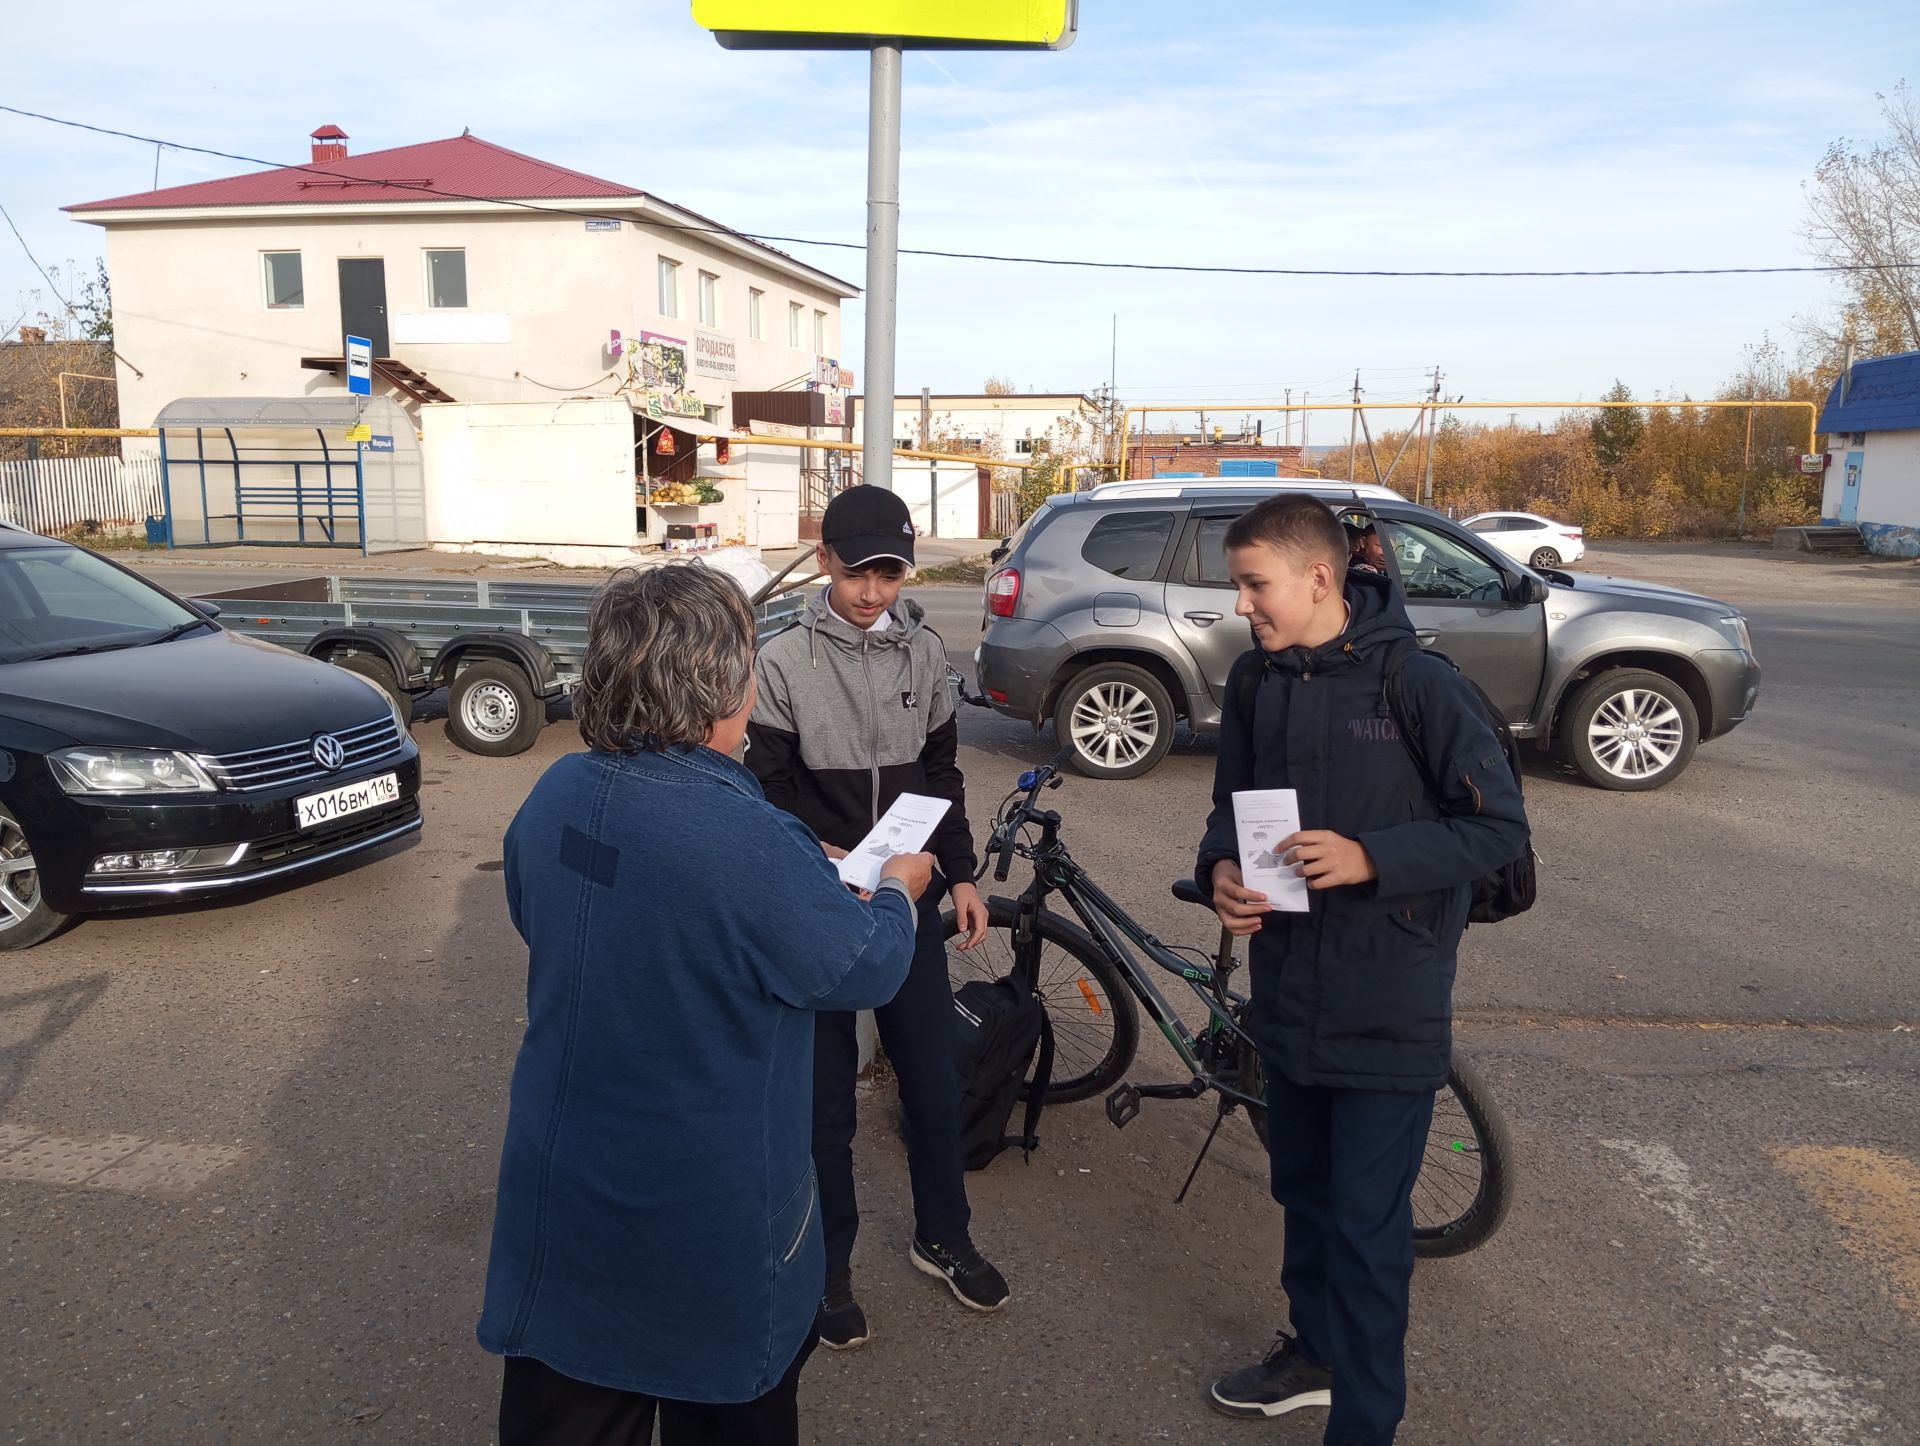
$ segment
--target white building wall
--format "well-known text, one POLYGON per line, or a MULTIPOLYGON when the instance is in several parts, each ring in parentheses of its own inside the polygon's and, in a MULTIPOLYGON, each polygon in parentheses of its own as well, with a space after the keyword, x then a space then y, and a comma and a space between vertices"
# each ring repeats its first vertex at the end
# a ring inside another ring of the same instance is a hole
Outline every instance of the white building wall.
MULTIPOLYGON (((1091 405, 1078 398, 1014 394, 973 398, 930 397, 931 426, 936 436, 977 439, 1010 460, 1022 457, 1018 444, 1024 438, 1041 438, 1057 426, 1076 421, 1091 435, 1098 419, 1091 405)), ((920 398, 916 395, 896 398, 894 438, 917 446, 920 423, 920 398)), ((862 403, 856 398, 855 417, 857 427, 862 403)))
POLYGON ((891 490, 907 503, 913 523, 923 536, 969 539, 979 536, 979 469, 970 463, 932 462, 896 458, 891 490), (933 523, 936 495, 938 500, 937 526, 933 523))
MULTIPOLYGON (((1867 433, 1858 512, 1860 522, 1920 529, 1920 429, 1867 433)), ((1829 473, 1844 469, 1844 452, 1829 473)))
POLYGON ((438 405, 422 409, 428 535, 434 544, 630 548, 635 542, 632 411, 625 400, 582 399, 553 402, 438 405))
POLYGON ((197 221, 118 221, 107 226, 107 260, 114 290, 122 424, 147 426, 165 403, 182 396, 285 395, 344 392, 344 378, 300 367, 301 356, 337 356, 343 350, 337 265, 340 258, 383 258, 393 352, 462 402, 494 402, 612 391, 609 371, 625 372, 607 352, 608 331, 665 333, 694 346, 696 329, 734 340, 739 374, 732 381, 689 372, 689 388, 704 402, 725 408, 734 389, 765 390, 813 371, 812 314, 825 311, 828 354, 839 355, 840 299, 833 292, 691 234, 624 222, 619 232, 588 231, 582 217, 472 211, 386 214, 225 215, 197 221), (469 306, 457 311, 428 311, 424 251, 465 249, 469 306), (296 310, 267 308, 261 253, 288 249, 301 253, 305 304, 296 310), (663 255, 681 263, 678 317, 664 316, 659 308, 658 261, 663 255), (698 273, 704 268, 721 278, 717 325, 700 327, 698 273), (748 335, 748 288, 763 290, 761 339, 748 335), (795 300, 804 308, 801 346, 788 345, 787 306, 795 300))

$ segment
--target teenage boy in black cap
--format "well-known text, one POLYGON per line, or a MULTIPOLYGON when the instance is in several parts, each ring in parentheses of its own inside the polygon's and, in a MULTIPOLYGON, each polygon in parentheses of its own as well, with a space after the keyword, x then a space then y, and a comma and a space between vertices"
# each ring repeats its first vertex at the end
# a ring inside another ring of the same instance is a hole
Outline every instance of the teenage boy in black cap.
MULTIPOLYGON (((818 560, 830 583, 809 603, 802 620, 761 647, 757 664, 759 697, 749 725, 746 764, 759 777, 766 799, 810 825, 831 857, 855 847, 902 792, 946 798, 951 804, 928 845, 940 869, 920 901, 917 947, 909 977, 893 1001, 876 1012, 880 1037, 899 1082, 915 1216, 909 1259, 917 1269, 946 1282, 960 1303, 978 1311, 997 1311, 1010 1297, 1004 1278, 971 1244, 960 1137, 955 1024, 940 911, 942 890, 951 895, 966 949, 985 938, 988 912, 974 884, 976 864, 957 761, 957 727, 944 647, 915 604, 898 600, 914 557, 914 531, 906 503, 888 490, 861 484, 836 495, 823 517, 818 560)), ((816 1012, 813 1149, 827 1253, 827 1285, 820 1312, 821 1342, 833 1349, 849 1349, 869 1339, 868 1324, 851 1288, 850 1262, 858 1221, 852 1158, 857 1050, 853 1013, 816 1012)))

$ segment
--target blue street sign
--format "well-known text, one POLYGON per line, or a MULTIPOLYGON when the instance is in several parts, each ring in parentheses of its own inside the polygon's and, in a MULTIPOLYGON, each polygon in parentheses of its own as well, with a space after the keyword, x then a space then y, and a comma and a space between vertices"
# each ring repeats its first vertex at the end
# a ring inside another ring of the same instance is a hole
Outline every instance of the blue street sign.
POLYGON ((370 339, 348 335, 345 339, 345 353, 348 391, 350 395, 371 396, 372 388, 372 352, 370 339))
POLYGON ((369 452, 381 452, 390 453, 394 451, 394 438, 390 435, 374 434, 365 445, 365 450, 369 452))

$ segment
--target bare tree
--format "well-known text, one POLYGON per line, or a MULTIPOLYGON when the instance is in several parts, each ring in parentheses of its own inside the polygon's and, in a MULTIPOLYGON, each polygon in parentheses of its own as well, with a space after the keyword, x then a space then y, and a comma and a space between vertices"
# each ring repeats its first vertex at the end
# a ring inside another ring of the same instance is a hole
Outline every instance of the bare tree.
POLYGON ((1825 264, 1858 268, 1839 275, 1843 301, 1837 318, 1803 318, 1800 324, 1822 374, 1836 372, 1843 349, 1851 343, 1860 355, 1873 356, 1920 348, 1920 97, 1904 82, 1880 99, 1887 133, 1864 148, 1844 138, 1831 144, 1806 188, 1807 214, 1803 234, 1810 253, 1825 264))

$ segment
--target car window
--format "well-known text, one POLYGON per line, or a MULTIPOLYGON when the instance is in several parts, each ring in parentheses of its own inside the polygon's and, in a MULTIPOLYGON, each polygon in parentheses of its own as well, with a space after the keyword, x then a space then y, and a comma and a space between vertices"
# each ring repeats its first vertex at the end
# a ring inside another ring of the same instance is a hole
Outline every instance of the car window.
POLYGON ((1196 532, 1194 547, 1187 560, 1184 579, 1189 585, 1210 586, 1232 586, 1230 571, 1224 555, 1224 539, 1235 517, 1201 517, 1196 532))
POLYGON ((166 595, 78 548, 51 547, 0 550, 0 660, 15 661, 78 646, 117 646, 141 642, 198 617, 166 595))
POLYGON ((1135 580, 1149 578, 1155 573, 1174 525, 1174 514, 1169 511, 1111 513, 1099 519, 1083 543, 1082 555, 1085 560, 1115 576, 1135 580))
POLYGON ((1547 527, 1547 523, 1536 518, 1521 516, 1517 516, 1511 519, 1511 529, 1516 531, 1541 530, 1547 527))
POLYGON ((1507 519, 1499 516, 1489 516, 1473 519, 1465 524, 1470 531, 1483 534, 1502 531, 1507 529, 1507 519))
POLYGON ((1419 523, 1383 520, 1380 525, 1391 548, 1407 597, 1417 599, 1456 600, 1497 600, 1505 597, 1505 574, 1484 556, 1448 534, 1419 523))

